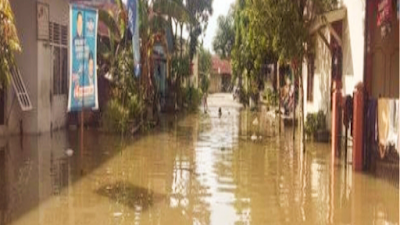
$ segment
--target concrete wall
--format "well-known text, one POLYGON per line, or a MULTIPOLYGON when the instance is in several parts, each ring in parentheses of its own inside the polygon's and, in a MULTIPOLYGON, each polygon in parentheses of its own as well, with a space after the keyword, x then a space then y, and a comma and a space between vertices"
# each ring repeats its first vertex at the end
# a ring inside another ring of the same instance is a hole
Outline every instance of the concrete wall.
POLYGON ((24 81, 32 102, 33 110, 29 112, 22 112, 19 105, 11 85, 8 87, 7 96, 6 113, 9 114, 9 119, 7 128, 3 127, 1 134, 9 133, 14 134, 19 133, 20 129, 20 122, 21 120, 23 125, 22 127, 24 132, 30 134, 38 133, 38 116, 39 112, 38 95, 38 57, 38 53, 36 31, 36 1, 14 0, 10 1, 15 17, 18 34, 22 47, 22 52, 17 54, 16 55, 16 60, 22 77, 24 81))
MULTIPOLYGON (((307 59, 303 64, 303 73, 304 95, 304 104, 306 115, 309 113, 316 113, 321 110, 325 113, 328 130, 331 128, 331 75, 331 61, 332 57, 329 49, 323 41, 321 37, 318 36, 317 39, 315 48, 316 48, 315 60, 314 65, 315 66, 314 73, 314 77, 312 90, 313 94, 313 100, 308 102, 307 97, 307 87, 308 89, 307 76, 308 71, 307 64, 307 59)), ((326 39, 330 41, 329 29, 324 29, 322 33, 324 34, 326 39)))
MULTIPOLYGON (((342 34, 342 50, 343 60, 342 69, 343 95, 352 95, 356 84, 363 81, 364 73, 364 46, 365 4, 365 0, 343 0, 341 2, 343 7, 347 8, 347 15, 343 21, 342 34)), ((327 115, 327 122, 328 128, 331 128, 331 110, 330 106, 331 98, 331 56, 330 51, 319 36, 316 43, 315 69, 313 85, 313 102, 307 102, 307 67, 306 60, 303 64, 304 103, 305 107, 305 114, 317 112, 322 109, 327 115)), ((330 40, 330 36, 327 29, 322 29, 323 33, 329 42, 330 40)))
MULTIPOLYGON (((20 121, 22 121, 22 126, 24 134, 38 134, 49 131, 52 123, 54 128, 59 128, 64 126, 66 122, 67 100, 67 95, 53 95, 53 75, 52 68, 53 56, 52 49, 47 43, 37 40, 37 33, 36 10, 37 1, 33 0, 14 0, 10 2, 15 15, 16 23, 17 28, 22 47, 22 52, 16 55, 16 60, 24 82, 33 105, 33 110, 28 112, 22 112, 19 105, 11 85, 9 87, 6 96, 6 114, 10 115, 7 126, 0 126, 0 135, 7 135, 18 134, 20 131, 20 121)), ((50 21, 64 25, 68 25, 69 11, 68 2, 63 0, 42 0, 41 2, 48 3, 50 11, 50 21)))
MULTIPOLYGON (((39 125, 39 133, 50 131, 50 128, 57 129, 65 126, 67 117, 67 95, 54 95, 53 86, 53 67, 52 63, 53 59, 53 55, 52 48, 47 45, 42 41, 37 41, 38 51, 38 73, 39 87, 38 104, 40 109, 38 117, 39 125)), ((69 6, 67 1, 61 0, 42 0, 42 2, 49 4, 50 12, 50 21, 56 23, 66 26, 69 24, 69 6)))

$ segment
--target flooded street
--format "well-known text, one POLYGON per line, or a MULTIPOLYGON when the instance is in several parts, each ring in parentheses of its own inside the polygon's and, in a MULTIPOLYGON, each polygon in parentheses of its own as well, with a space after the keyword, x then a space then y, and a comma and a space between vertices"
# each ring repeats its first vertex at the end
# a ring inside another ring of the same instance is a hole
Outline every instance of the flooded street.
POLYGON ((0 224, 31 225, 77 224, 88 225, 117 224, 326 224, 399 224, 399 191, 397 185, 367 174, 354 173, 350 164, 347 168, 341 163, 332 163, 329 144, 308 144, 306 153, 299 152, 297 142, 293 143, 291 130, 286 131, 278 137, 272 123, 265 122, 258 114, 225 105, 220 119, 211 99, 210 112, 186 115, 164 120, 156 130, 132 139, 102 134, 87 130, 85 134, 84 152, 79 152, 79 135, 78 131, 60 132, 34 137, 14 137, 0 142, 0 224), (69 148, 75 151, 69 158, 64 151, 69 148), (263 126, 252 124, 256 116, 263 126), (250 140, 253 133, 258 135, 257 141, 250 140))

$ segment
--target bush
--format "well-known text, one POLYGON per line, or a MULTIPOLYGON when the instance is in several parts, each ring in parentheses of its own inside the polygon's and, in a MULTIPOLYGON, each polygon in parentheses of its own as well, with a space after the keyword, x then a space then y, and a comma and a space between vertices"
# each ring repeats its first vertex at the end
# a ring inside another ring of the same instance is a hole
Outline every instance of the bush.
POLYGON ((106 109, 102 117, 102 120, 104 128, 108 131, 115 132, 126 132, 126 131, 128 127, 129 114, 129 110, 121 104, 120 103, 117 99, 111 99, 107 104, 106 109))
POLYGON ((203 75, 201 78, 201 89, 203 93, 207 92, 209 88, 210 84, 210 81, 208 77, 203 75))
POLYGON ((144 88, 140 85, 139 78, 135 77, 134 74, 133 57, 132 48, 127 48, 119 52, 113 65, 113 69, 111 71, 113 76, 111 97, 102 116, 102 123, 104 128, 108 131, 125 133, 134 122, 138 122, 138 118, 140 118, 144 111, 145 106, 143 98, 139 98, 144 94, 144 88))
POLYGON ((266 100, 268 105, 273 106, 277 106, 278 104, 278 95, 277 93, 273 91, 273 89, 268 88, 265 92, 264 97, 265 95, 266 100))
POLYGON ((202 94, 203 95, 201 90, 190 86, 191 87, 186 88, 185 87, 183 91, 184 95, 184 102, 188 105, 188 109, 191 111, 196 111, 201 103, 202 98, 202 94))
POLYGON ((326 130, 326 117, 322 110, 317 113, 311 113, 307 114, 305 127, 305 131, 307 135, 307 136, 314 137, 319 130, 326 130))

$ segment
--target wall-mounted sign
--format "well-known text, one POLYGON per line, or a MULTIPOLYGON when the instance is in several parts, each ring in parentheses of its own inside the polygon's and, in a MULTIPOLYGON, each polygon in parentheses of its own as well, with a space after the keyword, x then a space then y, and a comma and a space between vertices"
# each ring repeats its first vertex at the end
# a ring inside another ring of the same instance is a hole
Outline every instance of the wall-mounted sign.
POLYGON ((379 0, 378 7, 377 22, 377 26, 381 26, 382 24, 390 19, 392 12, 392 3, 391 5, 392 0, 379 0))
POLYGON ((37 39, 46 41, 49 40, 49 5, 44 3, 38 2, 37 3, 37 39))
POLYGON ((86 108, 94 109, 98 109, 98 96, 97 73, 96 69, 97 61, 97 35, 98 11, 93 9, 79 7, 71 4, 70 11, 70 40, 70 80, 68 106, 68 111, 80 111, 86 108))

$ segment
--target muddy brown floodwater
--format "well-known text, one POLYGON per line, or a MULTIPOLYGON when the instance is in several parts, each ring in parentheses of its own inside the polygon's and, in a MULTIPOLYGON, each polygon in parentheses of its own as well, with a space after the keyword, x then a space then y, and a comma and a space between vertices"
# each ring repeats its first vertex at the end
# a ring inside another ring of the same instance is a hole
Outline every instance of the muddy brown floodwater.
POLYGON ((280 136, 276 136, 276 129, 257 114, 235 108, 223 108, 221 118, 218 117, 218 108, 210 107, 211 112, 180 116, 164 120, 160 127, 148 134, 131 139, 101 134, 87 130, 85 134, 84 151, 79 151, 79 132, 59 132, 38 137, 11 138, 7 140, 0 140, 0 178, 0 225, 49 225, 158 224, 213 224, 217 225, 232 224, 399 224, 399 190, 397 185, 367 174, 352 172, 351 164, 346 168, 342 163, 332 163, 329 144, 308 144, 306 153, 299 152, 297 142, 293 143, 291 130, 286 131, 280 136), (64 151, 69 147, 75 152, 70 158, 64 151), (257 141, 250 140, 254 133, 257 137, 257 141), (257 116, 259 125, 252 123, 257 116))

